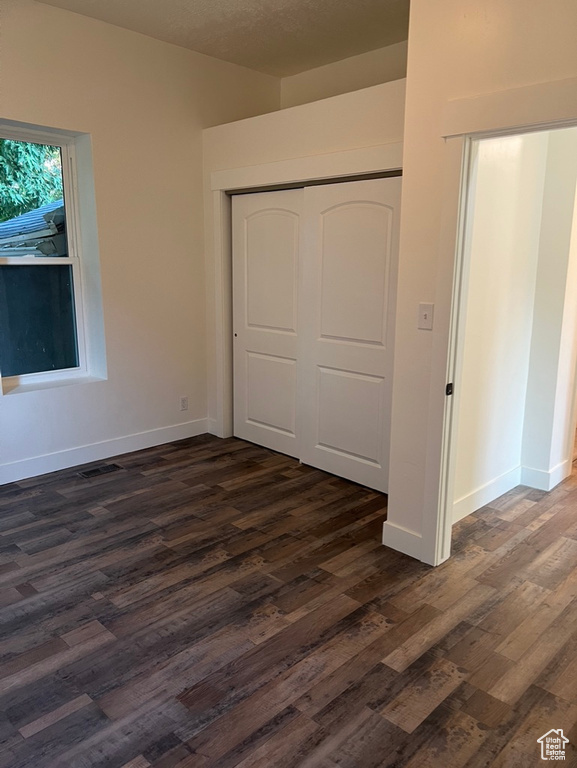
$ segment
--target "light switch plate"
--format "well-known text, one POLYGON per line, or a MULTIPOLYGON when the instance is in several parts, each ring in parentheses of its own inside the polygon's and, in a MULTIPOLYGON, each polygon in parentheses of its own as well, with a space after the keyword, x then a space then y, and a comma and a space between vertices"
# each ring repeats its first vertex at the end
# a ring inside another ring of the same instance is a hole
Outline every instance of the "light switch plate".
POLYGON ((434 304, 430 303, 419 303, 418 324, 418 329, 427 330, 433 330, 433 324, 434 304))

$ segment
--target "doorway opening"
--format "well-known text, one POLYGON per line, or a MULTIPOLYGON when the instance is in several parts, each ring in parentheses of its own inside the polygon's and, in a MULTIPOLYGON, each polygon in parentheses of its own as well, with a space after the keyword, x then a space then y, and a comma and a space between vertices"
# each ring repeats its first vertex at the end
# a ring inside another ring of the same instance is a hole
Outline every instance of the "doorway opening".
POLYGON ((549 491, 571 473, 576 426, 577 308, 577 126, 469 139, 462 245, 457 264, 459 278, 453 299, 453 318, 456 328, 453 357, 455 392, 451 406, 451 426, 447 473, 446 515, 454 523, 520 484, 549 491))

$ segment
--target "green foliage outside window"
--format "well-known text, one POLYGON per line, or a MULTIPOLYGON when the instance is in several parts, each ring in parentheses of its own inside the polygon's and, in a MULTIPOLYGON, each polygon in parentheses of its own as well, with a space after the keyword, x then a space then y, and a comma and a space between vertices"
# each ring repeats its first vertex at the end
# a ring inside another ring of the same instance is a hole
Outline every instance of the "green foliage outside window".
POLYGON ((5 139, 0 139, 0 222, 8 220, 63 197, 60 147, 5 139))

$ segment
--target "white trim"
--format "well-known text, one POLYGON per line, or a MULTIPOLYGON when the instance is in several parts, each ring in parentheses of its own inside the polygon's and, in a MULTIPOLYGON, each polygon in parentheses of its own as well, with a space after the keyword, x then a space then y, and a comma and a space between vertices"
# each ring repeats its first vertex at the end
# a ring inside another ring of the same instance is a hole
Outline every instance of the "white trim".
POLYGON ((441 135, 445 137, 486 132, 494 133, 499 130, 527 130, 533 128, 543 130, 568 123, 573 125, 577 117, 577 78, 570 78, 562 80, 541 83, 447 102, 442 122, 441 135))
POLYGON ((75 385, 93 383, 106 380, 100 377, 86 375, 76 369, 63 369, 53 373, 27 374, 23 376, 3 377, 1 381, 0 396, 5 396, 75 385))
POLYGON ((0 466, 0 485, 80 465, 163 444, 204 434, 207 430, 207 419, 198 419, 186 423, 146 431, 105 441, 6 464, 0 466))
POLYGON ((72 265, 77 259, 71 256, 65 257, 51 257, 27 255, 28 256, 0 256, 0 266, 9 266, 13 265, 20 266, 24 265, 41 266, 49 266, 72 265))
POLYGON ((460 520, 503 495, 521 483, 522 479, 522 467, 518 466, 480 487, 471 493, 455 502, 453 506, 452 521, 454 523, 460 520))
POLYGON ((500 476, 458 500, 454 503, 452 518, 454 523, 474 512, 520 484, 547 492, 551 490, 571 473, 572 465, 571 459, 567 459, 548 471, 535 469, 529 467, 519 466, 500 476))
POLYGON ((383 528, 382 541, 383 545, 389 547, 418 560, 422 559, 422 548, 423 543, 421 535, 389 521, 385 521, 383 528))
POLYGON ((445 172, 443 182, 443 206, 441 226, 442 258, 440 262, 435 293, 435 327, 433 331, 433 347, 429 407, 427 455, 439 456, 441 471, 436 463, 428 464, 426 475, 425 500, 422 528, 422 561, 436 566, 448 559, 451 553, 452 514, 455 458, 450 453, 457 427, 455 417, 459 395, 455 358, 459 340, 458 328, 459 312, 454 309, 455 296, 463 279, 459 254, 462 250, 465 233, 463 226, 467 200, 463 193, 465 186, 463 182, 469 163, 469 144, 464 138, 456 138, 445 143, 445 172), (446 383, 454 383, 454 395, 445 396, 446 383))
POLYGON ((19 141, 44 144, 63 147, 67 145, 74 144, 75 139, 82 134, 79 132, 57 128, 47 127, 41 127, 31 124, 8 120, 0 120, 0 133, 2 138, 19 141))
POLYGON ((345 179, 349 176, 402 169, 402 142, 395 142, 366 148, 348 150, 321 155, 309 156, 239 168, 215 171, 210 174, 213 213, 212 220, 214 248, 214 294, 216 411, 208 417, 212 433, 221 437, 230 437, 233 433, 232 318, 231 306, 232 296, 231 240, 230 201, 226 191, 313 181, 323 179, 345 179))
POLYGON ((215 171, 211 174, 211 190, 237 190, 246 188, 312 181, 344 177, 360 174, 402 169, 402 142, 397 142, 373 147, 348 150, 321 155, 302 157, 234 169, 215 171))
MULTIPOLYGON (((431 551, 435 540, 439 542, 445 541, 445 556, 450 554, 450 525, 521 483, 542 490, 550 490, 572 471, 570 459, 547 472, 520 466, 457 502, 453 501, 457 425, 454 416, 459 402, 458 375, 461 363, 463 338, 459 331, 464 315, 462 288, 466 232, 464 228, 469 200, 471 177, 470 139, 483 137, 550 129, 577 124, 577 77, 566 80, 539 84, 447 102, 440 132, 449 147, 454 144, 463 148, 462 174, 459 183, 454 167, 453 154, 447 154, 448 175, 452 177, 452 185, 444 191, 445 206, 456 208, 451 198, 458 194, 460 199, 459 212, 448 227, 443 227, 439 243, 441 253, 454 255, 455 280, 451 308, 452 318, 448 354, 448 380, 456 381, 456 396, 445 410, 442 449, 440 453, 440 490, 437 508, 433 514, 425 516, 423 539, 425 551, 431 551)), ((425 556, 423 560, 437 564, 443 560, 442 551, 438 549, 433 558, 425 556)))
POLYGON ((83 259, 79 235, 80 223, 80 209, 78 199, 78 181, 76 176, 75 147, 71 142, 61 146, 62 171, 68 253, 71 259, 73 286, 73 306, 76 325, 78 364, 78 372, 83 375, 90 375, 90 366, 87 353, 86 330, 90 320, 86 315, 84 304, 83 259))
POLYGON ((563 480, 571 474, 572 468, 572 459, 566 459, 548 471, 536 469, 528 467, 522 467, 521 472, 521 483, 532 488, 549 492, 563 480))
MULTIPOLYGON (((457 169, 455 158, 472 135, 529 131, 577 124, 577 77, 542 83, 478 96, 447 101, 438 126, 438 138, 453 139, 446 142, 447 152, 444 159, 445 182, 443 192, 443 216, 437 250, 440 255, 437 288, 435 325, 438 330, 439 310, 443 310, 445 295, 456 276, 458 285, 463 246, 463 208, 466 204, 462 172, 466 168, 467 151, 457 169)), ((436 566, 450 555, 450 536, 453 512, 452 502, 455 452, 453 413, 456 403, 441 403, 438 388, 442 382, 440 371, 443 367, 452 382, 457 367, 458 330, 455 326, 458 315, 458 292, 446 301, 452 315, 451 326, 435 331, 429 404, 428 442, 426 447, 425 498, 423 509, 423 561, 436 566)))

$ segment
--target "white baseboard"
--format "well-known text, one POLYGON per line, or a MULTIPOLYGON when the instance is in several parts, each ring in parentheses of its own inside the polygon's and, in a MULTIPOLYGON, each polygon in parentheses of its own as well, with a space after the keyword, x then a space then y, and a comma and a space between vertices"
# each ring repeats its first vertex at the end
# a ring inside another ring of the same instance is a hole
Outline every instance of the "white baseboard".
POLYGON ((499 497, 521 483, 522 468, 519 466, 501 475, 467 495, 454 502, 453 509, 453 523, 457 522, 472 513, 499 497))
POLYGON ((219 433, 219 427, 218 423, 216 419, 208 416, 207 421, 207 432, 212 435, 219 437, 222 437, 219 433))
POLYGON ((200 419, 189 422, 148 431, 62 451, 22 460, 0 466, 0 485, 99 460, 203 434, 207 433, 207 419, 200 419))
POLYGON ((217 437, 225 439, 234 436, 234 433, 232 427, 228 428, 224 428, 222 424, 216 419, 209 417, 207 420, 207 429, 208 433, 217 437))
POLYGON ((572 459, 567 459, 548 471, 535 469, 528 467, 522 467, 521 478, 521 483, 535 489, 546 491, 550 491, 563 480, 571 474, 572 466, 572 459))
POLYGON ((415 532, 411 531, 389 521, 385 521, 383 527, 382 544, 416 559, 421 561, 422 553, 422 539, 421 535, 415 532))

